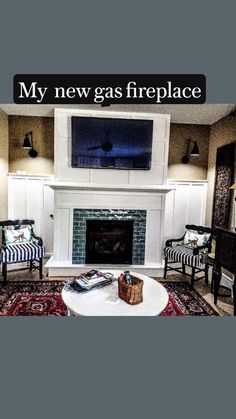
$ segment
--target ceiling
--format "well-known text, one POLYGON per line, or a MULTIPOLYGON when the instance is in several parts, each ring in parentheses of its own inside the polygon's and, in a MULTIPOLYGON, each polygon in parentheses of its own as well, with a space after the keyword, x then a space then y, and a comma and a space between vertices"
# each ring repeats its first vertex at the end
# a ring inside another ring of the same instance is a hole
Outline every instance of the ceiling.
POLYGON ((135 112, 145 112, 167 114, 171 114, 171 122, 173 123, 196 124, 211 125, 234 110, 235 110, 236 106, 235 104, 214 104, 192 105, 113 105, 103 108, 99 105, 28 105, 6 104, 0 104, 0 108, 9 115, 34 116, 52 117, 55 108, 69 108, 80 109, 124 111, 135 112))

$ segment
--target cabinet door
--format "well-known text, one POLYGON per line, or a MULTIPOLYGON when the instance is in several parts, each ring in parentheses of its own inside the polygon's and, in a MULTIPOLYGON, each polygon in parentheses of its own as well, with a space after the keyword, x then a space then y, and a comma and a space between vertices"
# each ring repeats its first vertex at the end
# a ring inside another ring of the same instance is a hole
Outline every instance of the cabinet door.
MULTIPOLYGON (((163 243, 165 244, 167 240, 174 237, 173 230, 173 222, 174 206, 174 202, 175 192, 176 191, 172 190, 166 194, 165 201, 165 211, 164 224, 163 243)), ((170 185, 173 186, 173 184, 170 185)))
POLYGON ((34 179, 28 178, 26 181, 27 186, 27 190, 26 217, 35 221, 34 230, 36 234, 37 235, 42 236, 42 229, 43 207, 43 193, 42 180, 40 179, 34 179))
POLYGON ((194 224, 197 225, 202 225, 202 227, 205 223, 205 214, 206 192, 206 186, 207 185, 195 183, 197 184, 192 183, 189 189, 189 197, 188 202, 189 200, 188 211, 188 223, 194 224))
POLYGON ((46 254, 50 255, 51 254, 53 253, 53 228, 54 220, 53 222, 54 210, 54 191, 48 186, 44 185, 44 197, 43 202, 44 200, 43 221, 43 237, 45 248, 46 254))
POLYGON ((207 183, 181 182, 169 182, 169 185, 174 186, 175 190, 167 194, 165 216, 165 239, 172 238, 178 238, 182 236, 185 230, 185 224, 205 225, 205 217, 206 201, 207 187, 207 183))
POLYGON ((174 206, 173 227, 173 231, 174 237, 178 238, 182 236, 185 230, 185 226, 188 222, 188 216, 189 194, 189 184, 183 184, 185 183, 181 184, 176 184, 176 188, 174 200, 174 206))
POLYGON ((8 182, 8 219, 12 219, 13 220, 18 219, 22 219, 26 218, 26 183, 24 178, 19 178, 9 177, 8 182))
POLYGON ((45 246, 46 253, 52 253, 53 241, 53 221, 50 217, 50 214, 53 214, 53 191, 51 188, 44 186, 44 178, 34 177, 18 177, 11 176, 9 179, 9 196, 8 203, 9 207, 8 216, 9 219, 22 219, 26 218, 35 220, 34 230, 37 235, 43 238, 45 246))

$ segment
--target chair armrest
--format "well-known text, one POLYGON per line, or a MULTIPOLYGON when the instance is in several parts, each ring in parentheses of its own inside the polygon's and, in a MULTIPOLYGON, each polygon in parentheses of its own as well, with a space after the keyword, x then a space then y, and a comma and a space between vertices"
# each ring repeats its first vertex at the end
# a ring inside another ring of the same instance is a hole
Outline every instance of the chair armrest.
POLYGON ((43 246, 43 242, 42 238, 38 236, 32 231, 32 238, 33 238, 38 241, 38 245, 43 246))
POLYGON ((184 238, 184 234, 181 238, 177 239, 170 239, 166 241, 166 246, 169 247, 167 246, 172 246, 173 241, 174 242, 178 243, 176 242, 181 242, 184 238))
POLYGON ((194 255, 198 255, 200 250, 205 249, 207 248, 209 253, 209 248, 207 244, 206 244, 202 246, 198 246, 194 248, 193 249, 193 253, 194 255))

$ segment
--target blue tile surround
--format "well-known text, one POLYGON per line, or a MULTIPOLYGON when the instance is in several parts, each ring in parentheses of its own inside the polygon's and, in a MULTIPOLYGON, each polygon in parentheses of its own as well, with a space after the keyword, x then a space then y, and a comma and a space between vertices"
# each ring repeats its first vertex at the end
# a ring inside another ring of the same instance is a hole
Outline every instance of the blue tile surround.
POLYGON ((146 222, 146 210, 134 210, 112 209, 74 209, 73 217, 73 238, 72 261, 73 264, 85 264, 86 238, 86 220, 133 220, 133 249, 132 264, 137 265, 143 265, 145 256, 145 244, 146 222))

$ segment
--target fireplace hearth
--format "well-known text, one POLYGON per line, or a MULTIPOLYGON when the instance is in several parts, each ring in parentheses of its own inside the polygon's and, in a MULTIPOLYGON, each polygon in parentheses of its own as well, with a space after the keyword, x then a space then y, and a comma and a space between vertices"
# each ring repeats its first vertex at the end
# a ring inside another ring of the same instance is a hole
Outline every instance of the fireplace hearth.
POLYGON ((120 264, 132 264, 133 233, 133 220, 126 221, 116 220, 86 220, 86 263, 120 264))

